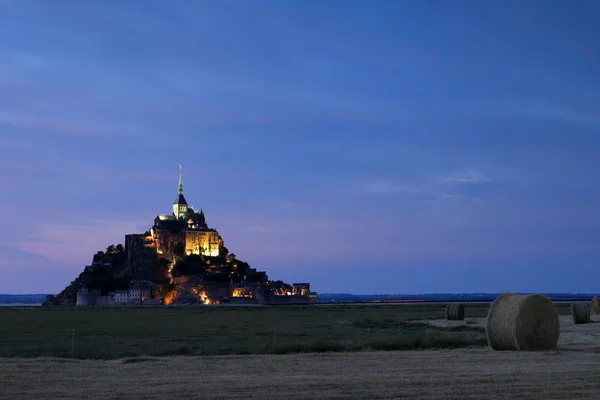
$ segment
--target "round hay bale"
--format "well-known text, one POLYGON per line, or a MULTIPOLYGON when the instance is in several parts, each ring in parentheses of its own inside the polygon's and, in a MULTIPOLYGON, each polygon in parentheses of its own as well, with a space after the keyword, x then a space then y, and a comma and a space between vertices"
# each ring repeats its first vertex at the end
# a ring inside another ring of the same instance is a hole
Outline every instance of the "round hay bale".
POLYGON ((507 292, 497 297, 491 305, 487 315, 486 328, 488 343, 493 350, 549 350, 555 348, 560 334, 560 325, 558 313, 549 298, 541 294, 519 295, 507 292))
POLYGON ((591 308, 594 314, 599 315, 600 315, 600 297, 596 296, 594 296, 591 301, 591 308))
POLYGON ((455 304, 451 303, 446 306, 445 313, 445 315, 447 320, 464 320, 465 313, 464 306, 461 304, 455 304))
POLYGON ((573 323, 574 324, 583 324, 591 322, 590 315, 590 304, 582 302, 578 302, 576 303, 571 303, 570 305, 573 323))

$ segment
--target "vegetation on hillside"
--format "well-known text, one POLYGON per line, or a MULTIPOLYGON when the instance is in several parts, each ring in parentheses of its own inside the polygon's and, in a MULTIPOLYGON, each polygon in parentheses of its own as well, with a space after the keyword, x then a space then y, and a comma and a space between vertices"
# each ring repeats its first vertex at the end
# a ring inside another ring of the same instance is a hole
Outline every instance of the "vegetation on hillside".
MULTIPOLYGON (((184 255, 184 247, 180 244, 175 246, 175 263, 163 258, 158 258, 148 273, 151 281, 156 284, 154 295, 160 298, 173 289, 172 278, 193 275, 202 277, 205 282, 239 282, 243 281, 264 284, 269 280, 264 272, 257 271, 246 262, 239 260, 223 246, 218 257, 211 257, 200 255, 184 255)), ((111 244, 103 251, 98 251, 93 257, 91 265, 86 266, 77 278, 73 281, 57 296, 48 296, 45 305, 75 305, 77 293, 83 286, 90 290, 98 290, 103 295, 119 290, 125 290, 129 288, 131 282, 134 278, 126 262, 127 256, 122 244, 111 244)))
POLYGON ((84 286, 91 290, 97 290, 105 294, 117 290, 123 290, 128 288, 131 278, 125 269, 126 255, 122 244, 112 244, 107 247, 105 251, 98 251, 93 257, 91 265, 86 266, 82 272, 60 293, 55 296, 48 296, 44 305, 56 305, 63 304, 68 305, 75 304, 77 292, 84 286))
POLYGON ((209 257, 201 255, 192 255, 186 256, 177 261, 171 271, 171 275, 175 277, 189 275, 200 275, 204 276, 206 281, 225 282, 239 282, 243 281, 261 283, 266 281, 266 275, 255 270, 246 262, 236 259, 234 254, 226 255, 221 254, 219 257, 209 257))

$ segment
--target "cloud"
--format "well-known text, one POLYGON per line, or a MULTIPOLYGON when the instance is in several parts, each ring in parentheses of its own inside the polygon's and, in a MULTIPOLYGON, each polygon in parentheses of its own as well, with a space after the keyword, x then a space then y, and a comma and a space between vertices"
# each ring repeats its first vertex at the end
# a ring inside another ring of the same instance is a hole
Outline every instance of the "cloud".
POLYGON ((25 251, 13 246, 0 245, 0 268, 11 267, 24 267, 45 268, 49 268, 51 269, 56 267, 57 263, 39 254, 33 252, 25 251))
POLYGON ((2 275, 0 282, 0 293, 9 294, 36 293, 58 293, 75 277, 74 272, 66 268, 60 263, 35 253, 21 250, 14 246, 0 245, 0 272, 2 275))
POLYGON ((0 167, 7 169, 18 171, 27 172, 38 172, 45 169, 41 167, 34 164, 26 163, 16 163, 4 161, 0 161, 0 167))
POLYGON ((480 172, 472 169, 469 169, 464 171, 454 173, 447 176, 444 176, 437 179, 439 182, 453 184, 473 184, 490 182, 491 181, 487 176, 480 172))
POLYGON ((266 197, 262 197, 250 202, 257 206, 261 208, 266 209, 272 212, 277 211, 291 212, 301 207, 298 201, 293 201, 286 198, 266 197))
POLYGON ((382 195, 388 194, 405 193, 422 193, 422 190, 415 186, 408 184, 401 183, 391 180, 376 180, 369 183, 365 186, 365 190, 373 194, 382 195))
MULTIPOLYGON (((0 167, 19 172, 51 172, 55 174, 62 174, 76 177, 91 181, 103 181, 146 182, 165 182, 174 179, 173 174, 131 171, 127 170, 125 171, 119 170, 115 171, 99 170, 76 168, 69 166, 47 165, 39 164, 19 163, 0 161, 0 167)), ((0 177, 0 182, 5 182, 9 183, 14 181, 12 179, 0 177)))
POLYGON ((441 199, 453 197, 453 192, 444 184, 474 184, 487 183, 492 181, 488 176, 479 171, 471 169, 457 172, 444 176, 436 178, 432 181, 431 179, 423 179, 421 182, 408 184, 399 182, 395 180, 385 179, 374 180, 367 184, 364 188, 368 192, 381 195, 402 193, 425 194, 433 195, 441 199))
POLYGON ((500 202, 505 202, 502 196, 503 191, 508 190, 499 182, 476 169, 468 169, 438 177, 422 177, 418 180, 412 179, 410 183, 403 183, 396 180, 388 179, 374 180, 365 185, 361 186, 361 191, 380 196, 397 196, 403 198, 396 201, 402 201, 402 208, 411 212, 435 213, 441 218, 453 219, 452 226, 465 226, 477 212, 489 209, 491 205, 500 202))
POLYGON ((69 224, 43 223, 36 227, 29 239, 16 243, 16 247, 22 251, 38 254, 51 260, 63 262, 88 262, 96 251, 102 250, 111 243, 122 243, 126 234, 143 232, 151 225, 151 221, 133 221, 114 219, 116 220, 90 220, 84 221, 80 224, 69 224))
POLYGON ((589 105, 584 103, 576 104, 551 104, 546 101, 534 100, 519 104, 511 103, 510 105, 501 107, 505 113, 520 116, 528 116, 553 121, 557 121, 577 125, 587 125, 596 126, 600 124, 600 116, 595 109, 589 107, 589 105))
POLYGON ((9 110, 0 110, 0 122, 9 125, 21 128, 40 128, 59 135, 69 137, 83 138, 100 137, 104 132, 104 130, 89 126, 60 121, 34 117, 20 113, 13 112, 9 110))
POLYGON ((364 187, 364 190, 371 194, 383 196, 390 195, 406 195, 407 201, 411 201, 416 205, 418 204, 427 205, 426 210, 433 211, 432 207, 445 209, 447 213, 452 214, 458 211, 463 211, 470 209, 478 203, 483 203, 481 190, 471 187, 466 183, 478 183, 487 182, 487 178, 480 174, 473 173, 469 173, 457 174, 432 180, 426 179, 419 183, 406 184, 391 180, 376 180, 371 182, 364 187))

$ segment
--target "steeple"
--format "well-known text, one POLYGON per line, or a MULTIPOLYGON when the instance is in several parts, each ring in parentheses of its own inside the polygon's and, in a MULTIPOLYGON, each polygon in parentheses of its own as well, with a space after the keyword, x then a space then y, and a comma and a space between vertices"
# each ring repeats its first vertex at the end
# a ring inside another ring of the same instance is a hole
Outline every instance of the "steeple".
POLYGON ((198 220, 198 225, 202 228, 206 229, 207 228, 206 219, 205 221, 205 216, 202 209, 201 209, 198 220))
POLYGON ((176 199, 173 205, 173 213, 175 217, 179 219, 185 215, 188 209, 188 205, 183 194, 182 171, 182 167, 183 166, 179 165, 179 177, 178 194, 176 199))
POLYGON ((178 194, 181 195, 183 194, 183 190, 182 175, 182 165, 179 165, 179 179, 178 194))

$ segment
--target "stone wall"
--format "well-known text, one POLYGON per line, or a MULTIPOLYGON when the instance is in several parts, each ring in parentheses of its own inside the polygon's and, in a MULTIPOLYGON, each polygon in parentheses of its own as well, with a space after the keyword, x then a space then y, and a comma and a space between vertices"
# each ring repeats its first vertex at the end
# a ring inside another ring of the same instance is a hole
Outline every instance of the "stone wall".
POLYGON ((229 301, 230 304, 256 304, 258 303, 256 299, 255 298, 239 297, 231 297, 229 301))
POLYGON ((77 295, 76 306, 109 306, 114 305, 112 298, 109 296, 103 296, 95 294, 83 293, 78 293, 77 295))
POLYGON ((174 262, 175 245, 179 243, 183 244, 185 250, 185 238, 184 231, 177 233, 172 233, 166 229, 153 229, 154 235, 155 250, 158 256, 169 260, 174 262))
POLYGON ((185 248, 186 254, 200 254, 208 256, 219 256, 220 239, 218 233, 213 231, 185 231, 185 248))
POLYGON ((125 236, 125 249, 127 260, 127 265, 133 279, 138 280, 152 280, 157 260, 156 244, 149 237, 143 234, 131 234, 125 236))

